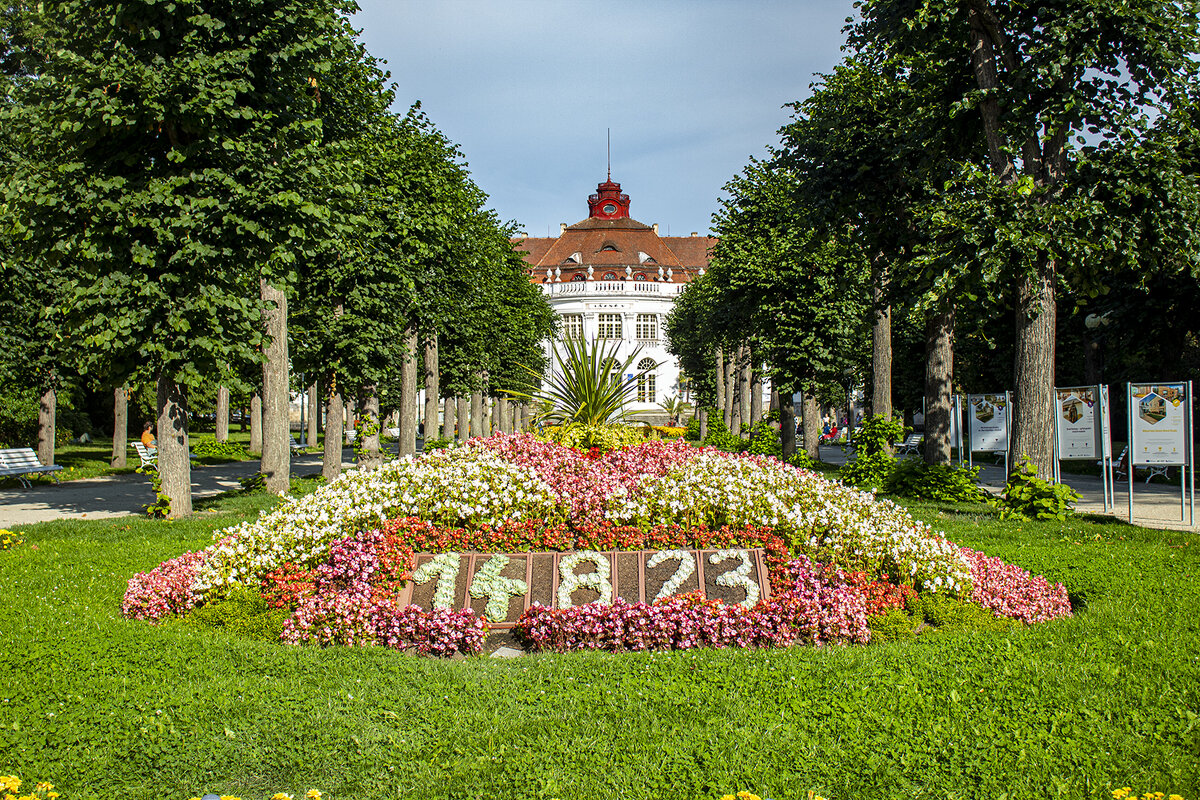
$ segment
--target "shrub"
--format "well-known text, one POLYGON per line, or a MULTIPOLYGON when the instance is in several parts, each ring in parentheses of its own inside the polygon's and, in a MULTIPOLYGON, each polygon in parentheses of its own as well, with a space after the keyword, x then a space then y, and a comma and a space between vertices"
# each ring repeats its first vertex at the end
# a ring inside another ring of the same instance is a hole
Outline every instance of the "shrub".
POLYGON ((886 493, 918 499, 946 502, 977 502, 985 500, 988 496, 977 484, 979 467, 961 468, 945 465, 930 465, 919 459, 898 460, 881 487, 886 493))
POLYGON ((754 425, 750 432, 751 440, 747 451, 751 454, 772 456, 776 458, 782 458, 782 446, 779 432, 768 421, 764 420, 754 425))
POLYGON ((450 447, 455 440, 442 436, 425 441, 423 448, 424 452, 428 453, 450 447))
POLYGON ((881 415, 875 415, 863 422, 862 429, 853 439, 853 443, 859 456, 865 455, 870 456, 889 453, 890 445, 904 436, 904 427, 898 422, 887 418, 881 415))
POLYGON ((200 457, 207 457, 233 459, 241 459, 246 457, 247 453, 244 446, 239 443, 230 441, 218 442, 215 438, 197 437, 191 441, 191 449, 194 454, 200 457))
POLYGON ((815 461, 804 449, 798 449, 796 453, 786 461, 788 464, 797 468, 812 471, 817 469, 819 462, 815 461))
POLYGON ((1009 476, 1002 498, 992 503, 1001 510, 1001 518, 1027 520, 1032 519, 1065 521, 1073 512, 1073 504, 1081 498, 1071 487, 1060 483, 1056 484, 1037 477, 1036 466, 1027 462, 1018 466, 1009 476))
POLYGON ((556 430, 554 436, 556 441, 565 446, 585 450, 597 448, 603 453, 625 447, 637 445, 649 439, 659 438, 649 426, 642 428, 626 425, 587 425, 579 423, 572 423, 556 430), (644 430, 649 430, 651 435, 647 436, 644 430))
POLYGON ((722 414, 715 409, 709 409, 707 419, 707 435, 703 441, 702 445, 714 447, 729 452, 739 452, 744 449, 745 443, 741 438, 733 434, 724 423, 722 414))
POLYGON ((291 610, 272 608, 260 593, 248 587, 238 586, 233 589, 227 597, 197 608, 185 620, 185 624, 225 631, 234 635, 257 640, 278 641, 282 633, 284 624, 291 610))
POLYGON ((846 462, 839 468, 838 475, 843 482, 863 488, 878 488, 886 483, 896 466, 897 460, 885 452, 866 454, 860 452, 854 460, 846 462))
POLYGON ((0 389, 0 447, 23 447, 36 445, 39 398, 35 391, 6 387, 0 389))
POLYGON ((701 437, 700 428, 701 428, 700 419, 694 415, 688 422, 686 427, 685 438, 689 441, 699 441, 701 437))
POLYGON ((24 543, 22 539, 11 531, 6 529, 0 529, 0 551, 7 550, 18 546, 24 543))
POLYGON ((941 633, 957 633, 975 630, 988 630, 999 631, 1006 630, 1017 624, 1014 620, 995 615, 988 610, 972 602, 944 594, 934 593, 927 593, 919 596, 912 605, 913 614, 941 633))
POLYGON ((868 617, 868 624, 872 642, 882 642, 905 641, 916 637, 918 624, 922 622, 902 609, 893 609, 875 616, 868 617))

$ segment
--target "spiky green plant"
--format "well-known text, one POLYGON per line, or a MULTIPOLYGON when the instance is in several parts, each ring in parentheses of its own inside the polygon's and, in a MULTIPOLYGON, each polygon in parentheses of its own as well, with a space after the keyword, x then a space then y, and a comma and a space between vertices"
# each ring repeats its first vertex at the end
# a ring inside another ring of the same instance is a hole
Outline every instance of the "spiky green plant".
MULTIPOLYGON (((626 374, 641 352, 641 347, 636 348, 622 361, 617 358, 620 342, 590 342, 582 338, 568 337, 561 341, 554 353, 555 370, 544 381, 543 387, 527 394, 511 390, 508 394, 550 406, 541 419, 552 424, 569 425, 600 426, 623 421, 629 414, 627 405, 636 393, 638 383, 652 368, 626 374)), ((541 380, 541 375, 529 369, 531 374, 541 380)))

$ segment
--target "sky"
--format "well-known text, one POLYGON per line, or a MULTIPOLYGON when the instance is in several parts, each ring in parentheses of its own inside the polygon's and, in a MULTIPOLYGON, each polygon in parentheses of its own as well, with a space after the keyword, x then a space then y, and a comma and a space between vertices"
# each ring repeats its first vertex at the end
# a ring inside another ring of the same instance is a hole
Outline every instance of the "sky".
POLYGON ((845 18, 853 12, 852 0, 610 0, 606 3, 554 0, 359 0, 362 10, 353 18, 371 54, 386 60, 396 86, 395 112, 402 113, 417 100, 436 126, 462 149, 473 178, 503 222, 513 221, 530 236, 557 235, 560 223, 572 224, 588 217, 586 199, 606 177, 610 128, 612 177, 631 198, 630 216, 674 236, 708 232, 724 186, 756 156, 764 155, 791 114, 783 105, 807 97, 817 73, 829 72, 841 59, 845 18))

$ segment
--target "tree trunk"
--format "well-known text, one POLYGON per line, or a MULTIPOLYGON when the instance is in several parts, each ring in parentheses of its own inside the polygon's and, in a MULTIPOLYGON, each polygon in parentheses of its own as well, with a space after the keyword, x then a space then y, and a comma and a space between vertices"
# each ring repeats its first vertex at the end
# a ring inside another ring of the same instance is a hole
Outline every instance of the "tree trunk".
POLYGON ((216 405, 215 422, 215 440, 218 442, 227 442, 229 430, 229 389, 222 384, 218 389, 216 405))
POLYGON ((470 433, 471 437, 476 437, 485 436, 486 434, 483 430, 483 403, 484 395, 480 389, 471 393, 470 398, 470 433))
POLYGON ((456 437, 457 409, 455 398, 451 397, 444 398, 443 426, 443 438, 453 441, 456 437))
POLYGON ((290 487, 289 364, 287 334, 287 296, 263 279, 260 283, 261 298, 267 305, 265 316, 266 331, 265 360, 263 367, 262 416, 262 447, 261 470, 265 476, 265 488, 273 494, 284 495, 290 487))
MULTIPOLYGON (((723 352, 721 348, 717 348, 715 353, 716 369, 716 391, 715 408, 723 414, 726 414, 726 395, 725 388, 726 372, 723 352)), ((727 428, 730 420, 727 414, 724 418, 727 428)))
POLYGON ((340 475, 342 462, 344 410, 342 397, 337 388, 335 379, 331 377, 329 382, 331 387, 327 403, 323 463, 322 475, 327 482, 332 481, 340 475))
POLYGON ((780 433, 783 459, 788 460, 796 454, 796 433, 794 400, 792 394, 776 393, 776 402, 780 417, 780 433))
MULTIPOLYGON (((741 424, 752 424, 751 414, 752 402, 752 393, 751 389, 752 375, 751 356, 749 347, 743 346, 738 350, 738 376, 739 398, 739 418, 741 424)), ((737 432, 740 432, 740 425, 737 432)))
POLYGON ((519 406, 519 411, 518 426, 521 431, 527 431, 532 427, 531 418, 531 405, 527 402, 522 402, 519 406))
POLYGON ((724 361, 724 373, 722 377, 724 384, 724 420, 726 427, 736 434, 737 432, 734 419, 738 396, 736 385, 736 350, 724 361))
POLYGON ((424 441, 428 442, 440 437, 439 428, 438 403, 440 395, 438 357, 438 345, 436 336, 432 336, 425 341, 424 354, 424 374, 425 396, 424 421, 424 441))
POLYGON ((363 387, 363 400, 360 416, 362 423, 358 434, 357 467, 365 472, 378 468, 382 463, 382 456, 380 450, 380 399, 377 385, 369 384, 363 387))
POLYGON ((1054 292, 1055 276, 1055 262, 1045 258, 1038 266, 1037 273, 1020 282, 1016 314, 1016 334, 1013 409, 1013 423, 1010 442, 1011 464, 1027 461, 1036 467, 1038 476, 1048 481, 1053 479, 1053 395, 1055 363, 1056 309, 1054 292))
POLYGON ((39 462, 45 466, 50 466, 54 464, 56 429, 56 390, 48 389, 42 395, 39 402, 38 425, 37 454, 39 462))
POLYGON ((308 389, 307 393, 308 415, 306 437, 306 445, 310 448, 315 448, 318 444, 318 435, 320 408, 318 393, 318 385, 315 381, 308 389))
POLYGON ((110 466, 116 469, 127 468, 128 426, 128 391, 126 386, 119 386, 114 391, 114 425, 110 466))
POLYGON ((186 390, 183 386, 160 375, 157 384, 157 461, 161 490, 169 499, 170 507, 169 516, 174 519, 192 514, 191 472, 187 420, 187 399, 186 390))
POLYGON ((398 453, 401 457, 416 454, 417 424, 417 351, 419 339, 416 329, 408 328, 405 335, 405 352, 401 370, 400 402, 399 413, 399 440, 398 453))
POLYGON ((457 406, 458 438, 459 443, 467 441, 470 437, 471 414, 470 401, 465 395, 455 398, 457 406))
POLYGON ((509 418, 509 402, 507 398, 501 397, 495 400, 495 404, 499 421, 498 429, 502 432, 507 433, 512 433, 508 422, 509 418))
POLYGON ((929 310, 926 322, 925 426, 925 463, 949 465, 951 461, 951 402, 953 363, 954 307, 949 300, 943 299, 939 304, 929 310))
POLYGON ((873 323, 872 330, 872 368, 871 415, 892 419, 892 357, 891 334, 891 308, 884 301, 884 292, 886 284, 886 268, 878 257, 873 265, 872 276, 873 323))
POLYGON ((749 383, 750 389, 750 420, 752 426, 762 421, 764 415, 762 399, 763 391, 762 377, 761 370, 752 366, 751 378, 749 383))
POLYGON ((821 434, 821 409, 818 400, 806 391, 802 396, 803 410, 802 415, 803 443, 805 452, 816 461, 820 461, 819 441, 821 434))
POLYGON ((261 396, 257 393, 251 396, 250 407, 250 433, 249 452, 262 454, 262 442, 263 438, 262 425, 262 405, 261 396))

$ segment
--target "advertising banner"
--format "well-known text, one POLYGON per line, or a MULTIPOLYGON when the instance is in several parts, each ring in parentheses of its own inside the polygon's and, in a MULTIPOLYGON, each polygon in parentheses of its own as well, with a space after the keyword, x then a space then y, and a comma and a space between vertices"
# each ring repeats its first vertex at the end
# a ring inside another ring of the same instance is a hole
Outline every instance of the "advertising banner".
POLYGON ((1102 458, 1101 433, 1101 404, 1097 386, 1056 388, 1056 431, 1058 439, 1058 457, 1063 460, 1098 459, 1102 458))
POLYGON ((1009 398, 1007 393, 993 394, 968 395, 968 416, 971 452, 1006 452, 1009 447, 1009 398))
POLYGON ((1131 428, 1130 462, 1136 465, 1182 465, 1187 463, 1187 414, 1189 402, 1186 382, 1173 383, 1129 384, 1131 428))

